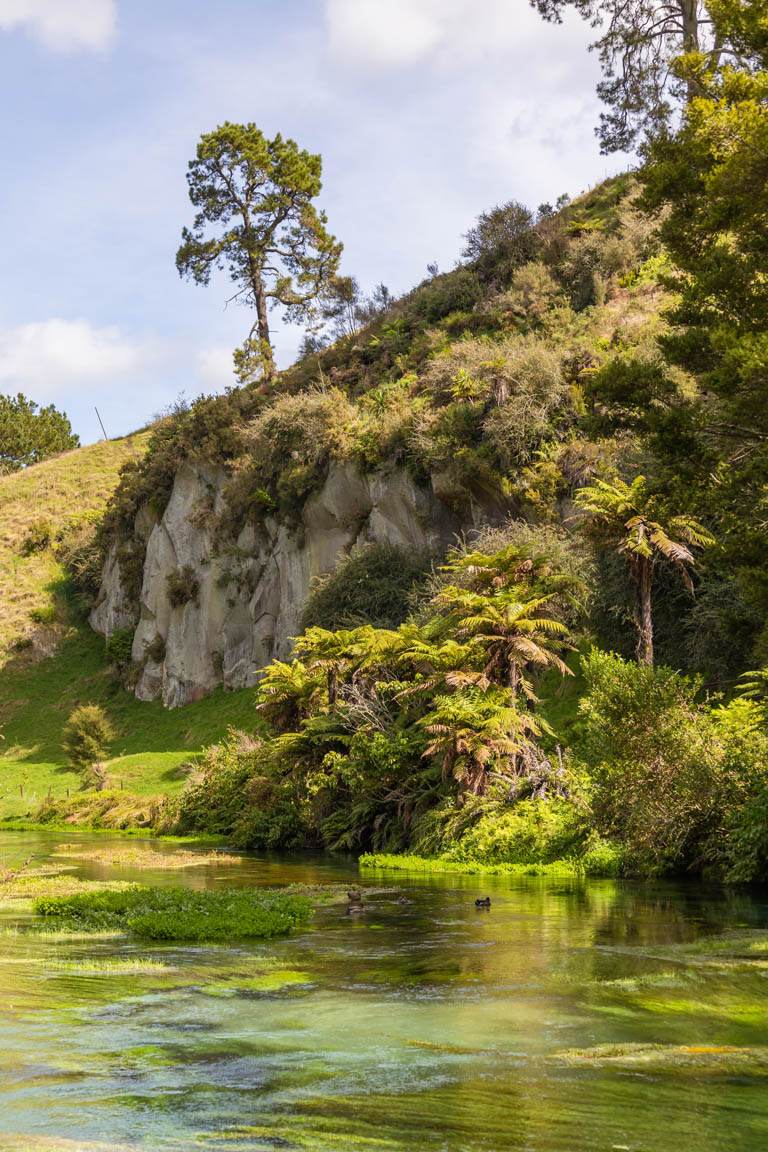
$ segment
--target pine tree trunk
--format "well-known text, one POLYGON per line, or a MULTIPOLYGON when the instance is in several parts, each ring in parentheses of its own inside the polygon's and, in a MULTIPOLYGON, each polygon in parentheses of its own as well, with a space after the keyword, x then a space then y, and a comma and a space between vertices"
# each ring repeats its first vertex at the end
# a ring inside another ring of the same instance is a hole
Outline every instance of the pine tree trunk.
POLYGON ((633 565, 633 574, 636 588, 635 619, 637 631, 637 661, 640 666, 652 667, 654 662, 653 647, 653 632, 651 602, 651 582, 652 570, 650 561, 644 557, 640 557, 633 565))
POLYGON ((275 368, 270 337, 267 303, 266 295, 260 282, 254 292, 257 314, 260 349, 264 367, 264 377, 266 382, 271 382, 275 373, 275 368))

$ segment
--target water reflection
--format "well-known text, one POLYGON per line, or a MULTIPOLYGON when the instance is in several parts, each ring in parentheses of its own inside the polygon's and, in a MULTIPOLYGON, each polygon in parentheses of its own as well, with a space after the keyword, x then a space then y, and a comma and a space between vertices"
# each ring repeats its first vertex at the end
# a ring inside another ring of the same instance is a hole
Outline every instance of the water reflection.
MULTIPOLYGON (((28 1139, 57 1137, 150 1149, 291 1149, 472 1152, 580 1152, 616 1148, 710 1152, 768 1147, 767 946, 759 932, 768 922, 764 903, 747 894, 685 885, 439 876, 385 878, 393 887, 368 898, 366 914, 352 919, 338 905, 320 908, 308 929, 287 939, 227 947, 150 946, 122 939, 41 940, 7 933, 0 941, 0 1130, 28 1139), (694 951, 697 941, 729 931, 753 933, 738 955, 694 951), (489 893, 491 910, 475 909, 474 898, 489 893), (412 904, 398 906, 397 893, 407 888, 412 904)), ((80 877, 189 885, 316 883, 358 880, 353 862, 324 857, 248 858, 237 864, 148 870, 71 857, 80 877)), ((8 868, 35 852, 35 863, 54 859, 59 843, 125 846, 126 840, 68 833, 0 835, 0 856, 8 868)), ((157 843, 146 848, 173 857, 175 846, 157 843)), ((5 910, 0 920, 8 926, 19 917, 5 910)))

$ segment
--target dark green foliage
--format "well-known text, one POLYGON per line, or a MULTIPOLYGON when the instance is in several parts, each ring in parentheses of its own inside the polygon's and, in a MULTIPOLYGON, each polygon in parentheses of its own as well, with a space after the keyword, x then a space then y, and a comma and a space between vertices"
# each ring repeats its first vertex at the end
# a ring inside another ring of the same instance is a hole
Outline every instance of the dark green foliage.
POLYGON ((317 626, 331 630, 354 627, 364 622, 379 627, 394 628, 404 621, 410 610, 414 592, 431 567, 431 557, 387 542, 369 544, 343 560, 332 573, 316 581, 307 601, 303 616, 303 627, 317 626))
POLYGON ((165 640, 160 633, 156 633, 152 640, 145 647, 145 654, 146 658, 156 664, 161 664, 165 658, 166 648, 165 640))
POLYGON ((508 281, 515 268, 533 259, 542 243, 534 228, 534 215, 525 206, 514 200, 481 213, 475 225, 465 235, 465 246, 461 256, 472 263, 483 280, 502 284, 508 281))
POLYGON ((103 709, 99 705, 90 704, 80 706, 73 711, 64 727, 62 745, 72 764, 79 768, 88 768, 104 758, 114 734, 114 729, 103 709))
POLYGON ((571 605, 575 580, 555 561, 539 555, 531 542, 506 543, 492 555, 466 549, 450 553, 442 582, 436 585, 424 624, 406 623, 395 629, 365 626, 335 631, 311 626, 297 641, 291 661, 275 661, 265 670, 257 692, 258 711, 266 727, 265 740, 255 743, 235 738, 210 752, 202 778, 187 789, 178 803, 178 827, 224 831, 242 844, 271 847, 320 842, 331 848, 406 846, 422 818, 445 798, 479 799, 494 781, 505 782, 509 796, 522 780, 540 782, 543 759, 537 741, 542 729, 536 718, 532 679, 542 668, 568 672, 559 656, 567 628, 560 618, 571 605))
POLYGON ((418 314, 430 323, 435 323, 454 313, 470 312, 481 297, 483 292, 479 278, 473 271, 461 269, 451 275, 440 275, 419 290, 416 301, 418 314))
POLYGON ((213 834, 227 834, 238 847, 269 849, 298 847, 311 841, 311 830, 295 802, 295 790, 285 784, 274 761, 274 756, 267 744, 241 734, 231 733, 228 739, 206 753, 201 773, 185 790, 175 803, 175 826, 179 832, 200 831, 213 834))
POLYGON ((252 937, 265 938, 285 933, 308 919, 311 913, 310 903, 305 897, 253 888, 193 891, 182 887, 158 888, 132 887, 121 891, 109 891, 38 900, 35 905, 35 912, 46 919, 48 927, 58 930, 88 932, 115 930, 126 931, 142 939, 191 941, 222 940, 252 937))
POLYGON ((131 662, 134 630, 130 628, 116 629, 108 638, 105 645, 105 654, 109 662, 120 666, 131 662))
POLYGON ((197 601, 199 594, 199 582, 192 567, 187 565, 173 571, 167 575, 167 590, 169 602, 173 608, 181 607, 188 603, 197 601))
POLYGON ((67 570, 77 594, 79 608, 88 610, 96 600, 101 585, 103 554, 100 536, 101 514, 94 512, 87 512, 73 515, 59 527, 54 544, 55 555, 67 570))
POLYGON ((721 546, 713 574, 717 586, 734 586, 733 606, 744 610, 739 621, 726 609, 720 630, 754 638, 754 659, 762 659, 766 631, 754 632, 756 622, 768 614, 768 549, 764 514, 768 467, 767 379, 768 247, 765 240, 766 194, 765 157, 768 144, 766 14, 765 0, 746 5, 720 0, 709 5, 720 43, 738 42, 738 61, 725 54, 714 62, 692 54, 678 62, 677 70, 696 91, 697 99, 684 114, 678 129, 661 132, 649 145, 642 176, 645 186, 642 206, 663 215, 659 231, 673 262, 666 278, 677 294, 668 316, 672 327, 659 341, 667 362, 694 375, 699 389, 678 407, 676 434, 656 443, 662 481, 692 504, 705 507, 717 525, 721 546))
POLYGON ((52 455, 79 447, 79 437, 73 433, 68 418, 51 405, 42 408, 19 392, 16 396, 0 395, 0 475, 17 471, 26 466, 37 463, 52 455))

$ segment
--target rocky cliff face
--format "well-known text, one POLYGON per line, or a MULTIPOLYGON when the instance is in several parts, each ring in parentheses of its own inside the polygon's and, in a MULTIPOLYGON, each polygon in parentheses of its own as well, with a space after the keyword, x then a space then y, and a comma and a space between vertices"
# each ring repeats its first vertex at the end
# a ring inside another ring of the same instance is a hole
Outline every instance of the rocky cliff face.
POLYGON ((225 472, 185 463, 177 473, 170 501, 159 521, 145 509, 137 518, 136 533, 147 543, 139 608, 130 602, 121 579, 119 549, 113 545, 105 561, 100 596, 90 618, 94 629, 108 636, 118 628, 135 627, 132 656, 141 669, 135 692, 141 700, 160 698, 169 708, 201 698, 221 682, 233 689, 256 681, 259 670, 272 659, 288 656, 313 579, 329 572, 358 544, 384 540, 416 549, 448 547, 458 533, 503 517, 503 509, 476 506, 461 518, 437 497, 434 486, 418 487, 403 469, 394 468, 363 474, 351 463, 332 465, 324 486, 306 502, 300 525, 290 528, 267 517, 257 528, 245 527, 233 547, 217 548, 213 534, 229 477, 225 472), (173 606, 168 580, 181 573, 191 597, 173 606))

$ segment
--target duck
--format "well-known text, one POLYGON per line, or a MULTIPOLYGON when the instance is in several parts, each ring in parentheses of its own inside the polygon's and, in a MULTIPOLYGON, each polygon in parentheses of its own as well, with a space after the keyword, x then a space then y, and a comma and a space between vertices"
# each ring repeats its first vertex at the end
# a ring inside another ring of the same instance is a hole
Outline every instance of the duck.
POLYGON ((361 903, 350 903, 347 910, 348 914, 360 914, 365 912, 365 906, 361 903))
POLYGON ((485 907, 489 908, 491 904, 491 900, 490 897, 486 897, 482 898, 477 898, 475 901, 475 907, 485 907))
POLYGON ((397 901, 399 905, 404 906, 409 905, 413 902, 404 895, 401 895, 397 901))
POLYGON ((361 902, 362 898, 361 892, 357 890, 348 890, 347 895, 350 902, 359 903, 361 902))

